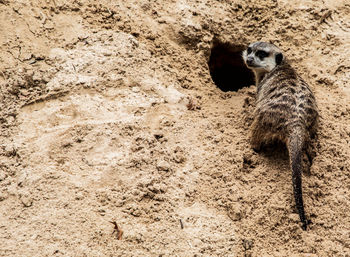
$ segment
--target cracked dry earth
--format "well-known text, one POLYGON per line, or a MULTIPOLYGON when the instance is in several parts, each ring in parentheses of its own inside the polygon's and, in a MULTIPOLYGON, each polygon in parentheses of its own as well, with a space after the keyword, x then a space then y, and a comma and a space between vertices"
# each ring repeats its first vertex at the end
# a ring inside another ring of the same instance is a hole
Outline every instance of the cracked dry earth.
POLYGON ((350 256, 350 102, 350 5, 348 1, 274 0, 253 1, 175 0, 154 1, 58 0, 19 1, 0 0, 0 225, 0 256, 350 256), (315 93, 321 117, 318 139, 314 146, 316 154, 309 172, 303 173, 303 185, 306 210, 313 222, 308 231, 301 230, 292 195, 291 175, 285 148, 256 155, 249 145, 249 128, 254 108, 255 85, 242 67, 239 51, 249 43, 257 40, 272 41, 283 50, 293 66, 310 85, 315 93), (214 75, 213 69, 229 64, 226 73, 214 75), (218 84, 220 79, 227 83, 224 89, 218 84), (215 46, 223 46, 217 52, 215 46))

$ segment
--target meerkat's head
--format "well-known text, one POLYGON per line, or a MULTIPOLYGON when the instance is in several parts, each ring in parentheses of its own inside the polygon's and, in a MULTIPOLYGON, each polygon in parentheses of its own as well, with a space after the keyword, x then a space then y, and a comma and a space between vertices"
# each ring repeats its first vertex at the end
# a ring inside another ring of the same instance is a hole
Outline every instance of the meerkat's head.
POLYGON ((279 48, 273 44, 264 42, 256 42, 250 44, 246 50, 244 50, 242 56, 245 63, 248 68, 253 70, 256 76, 256 80, 257 84, 260 82, 264 75, 274 69, 276 66, 281 64, 284 58, 284 57, 279 48))

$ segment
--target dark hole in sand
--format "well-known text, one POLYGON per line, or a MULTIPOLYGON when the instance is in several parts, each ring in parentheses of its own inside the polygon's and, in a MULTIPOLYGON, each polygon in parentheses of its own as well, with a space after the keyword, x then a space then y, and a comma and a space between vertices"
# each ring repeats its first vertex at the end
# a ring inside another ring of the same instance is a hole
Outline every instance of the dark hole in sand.
POLYGON ((246 67, 242 58, 242 52, 245 48, 245 46, 239 45, 235 45, 228 43, 215 42, 211 50, 211 54, 208 63, 211 76, 214 82, 218 88, 225 92, 230 91, 237 91, 242 88, 255 84, 254 80, 254 76, 253 72, 246 67))

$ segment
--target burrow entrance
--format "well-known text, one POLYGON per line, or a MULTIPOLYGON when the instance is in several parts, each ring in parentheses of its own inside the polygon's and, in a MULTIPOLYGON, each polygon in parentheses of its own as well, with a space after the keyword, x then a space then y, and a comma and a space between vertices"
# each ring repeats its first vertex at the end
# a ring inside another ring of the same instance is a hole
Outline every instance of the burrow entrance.
POLYGON ((211 53, 208 64, 211 76, 214 82, 218 88, 225 92, 230 91, 237 91, 242 88, 255 84, 254 79, 254 75, 252 71, 246 67, 242 58, 242 51, 246 48, 241 45, 234 45, 229 43, 215 42, 211 50, 211 53))

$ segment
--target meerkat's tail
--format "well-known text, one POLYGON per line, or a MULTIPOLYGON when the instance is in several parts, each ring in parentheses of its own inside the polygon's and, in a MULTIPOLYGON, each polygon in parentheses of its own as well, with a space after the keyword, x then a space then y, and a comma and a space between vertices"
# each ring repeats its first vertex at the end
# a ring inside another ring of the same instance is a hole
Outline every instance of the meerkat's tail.
POLYGON ((291 131, 288 144, 288 148, 291 168, 292 169, 292 173, 293 191, 296 205, 302 225, 303 230, 306 230, 309 223, 305 216, 302 192, 302 162, 304 142, 304 134, 305 132, 303 126, 295 126, 291 131))

